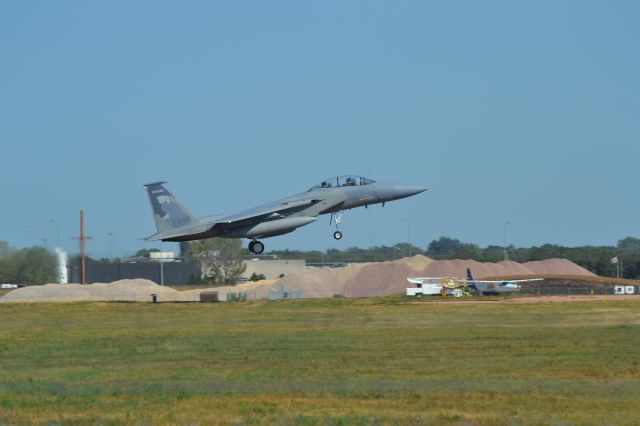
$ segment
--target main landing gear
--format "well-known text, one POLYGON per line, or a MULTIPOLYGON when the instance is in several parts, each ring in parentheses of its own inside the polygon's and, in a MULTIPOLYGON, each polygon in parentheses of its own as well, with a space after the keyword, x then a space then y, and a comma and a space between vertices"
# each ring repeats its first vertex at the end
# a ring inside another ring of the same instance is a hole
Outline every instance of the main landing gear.
POLYGON ((257 240, 253 240, 249 243, 248 247, 249 251, 254 254, 259 254, 263 253, 264 249, 264 244, 261 242, 257 240))
POLYGON ((331 213, 331 217, 330 223, 332 222, 331 221, 335 221, 336 230, 333 234, 334 239, 339 240, 341 240, 343 236, 342 232, 339 230, 339 226, 341 222, 341 220, 342 212, 331 213))

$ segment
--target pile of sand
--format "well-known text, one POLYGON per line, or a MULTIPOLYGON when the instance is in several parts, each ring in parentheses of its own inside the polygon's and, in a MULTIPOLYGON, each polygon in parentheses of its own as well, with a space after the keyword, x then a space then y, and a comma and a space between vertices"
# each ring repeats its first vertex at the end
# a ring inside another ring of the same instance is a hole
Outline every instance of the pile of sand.
POLYGON ((423 270, 434 261, 430 258, 419 254, 411 257, 402 258, 396 261, 396 263, 402 263, 407 265, 415 270, 423 270))
POLYGON ((315 268, 303 273, 293 274, 287 276, 282 279, 282 283, 286 287, 288 291, 302 291, 304 297, 332 297, 335 295, 344 295, 345 287, 350 278, 358 274, 361 270, 369 265, 369 263, 363 263, 359 264, 352 264, 338 268, 326 268, 321 269, 315 268))
POLYGON ((32 286, 20 288, 7 293, 4 297, 0 298, 0 302, 35 302, 39 301, 56 302, 91 301, 125 301, 152 302, 152 294, 157 294, 157 301, 188 301, 179 292, 169 287, 158 285, 152 281, 141 279, 122 280, 111 283, 97 283, 83 286, 78 284, 49 284, 42 286, 32 286))
POLYGON ((398 294, 403 293, 406 286, 406 279, 407 277, 416 275, 416 270, 411 268, 409 265, 403 262, 383 262, 379 263, 373 263, 365 265, 361 270, 347 281, 344 291, 345 297, 371 297, 398 294))
POLYGON ((556 258, 539 261, 532 261, 524 263, 524 266, 534 274, 561 275, 575 275, 596 276, 596 275, 582 267, 566 259, 561 259, 556 258))
POLYGON ((431 262, 426 268, 422 269, 423 276, 448 276, 460 278, 466 278, 466 272, 467 268, 472 271, 474 278, 480 279, 488 277, 540 275, 574 275, 595 276, 594 274, 570 261, 566 259, 546 259, 548 260, 527 262, 523 264, 512 261, 504 261, 497 263, 483 263, 472 260, 443 260, 431 262))
POLYGON ((151 281, 139 279, 117 281, 109 284, 99 283, 83 286, 76 284, 49 284, 42 286, 25 287, 11 291, 1 298, 0 302, 32 302, 39 301, 58 302, 81 301, 126 301, 151 302, 153 294, 157 294, 157 301, 198 301, 202 292, 218 291, 219 300, 225 301, 228 293, 246 293, 249 300, 269 299, 269 293, 283 289, 288 292, 302 292, 303 298, 326 298, 338 295, 346 297, 372 297, 402 294, 406 287, 406 278, 411 276, 432 277, 447 277, 466 278, 466 269, 470 268, 474 276, 479 279, 487 277, 545 275, 565 275, 594 276, 594 274, 566 259, 553 259, 530 262, 523 264, 511 261, 495 263, 483 263, 472 260, 444 260, 436 261, 421 255, 400 259, 396 261, 354 264, 339 268, 327 269, 313 268, 304 273, 292 274, 282 278, 207 289, 178 291, 166 286, 160 286, 151 281))

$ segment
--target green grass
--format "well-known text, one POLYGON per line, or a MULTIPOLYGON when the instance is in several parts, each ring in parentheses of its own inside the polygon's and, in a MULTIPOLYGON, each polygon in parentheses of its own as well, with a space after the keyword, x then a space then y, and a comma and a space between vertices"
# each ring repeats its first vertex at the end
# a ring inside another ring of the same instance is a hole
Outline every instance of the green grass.
POLYGON ((640 305, 637 301, 506 305, 409 303, 403 298, 360 300, 315 300, 206 304, 73 303, 69 304, 0 304, 0 423, 121 424, 212 424, 219 423, 315 425, 336 424, 604 424, 635 424, 640 408, 640 305))

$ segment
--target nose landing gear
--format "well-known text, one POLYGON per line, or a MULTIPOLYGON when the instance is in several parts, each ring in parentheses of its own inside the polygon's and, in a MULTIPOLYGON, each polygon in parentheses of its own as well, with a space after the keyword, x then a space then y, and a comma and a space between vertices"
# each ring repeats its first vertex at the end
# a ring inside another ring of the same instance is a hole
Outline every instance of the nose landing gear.
POLYGON ((339 226, 341 222, 341 220, 342 212, 335 212, 337 213, 332 213, 331 218, 331 219, 335 221, 336 230, 333 234, 334 239, 339 240, 341 240, 343 236, 342 232, 339 230, 339 226))
POLYGON ((263 253, 264 249, 264 244, 261 242, 257 240, 252 240, 249 244, 248 248, 251 253, 255 254, 259 254, 263 253))

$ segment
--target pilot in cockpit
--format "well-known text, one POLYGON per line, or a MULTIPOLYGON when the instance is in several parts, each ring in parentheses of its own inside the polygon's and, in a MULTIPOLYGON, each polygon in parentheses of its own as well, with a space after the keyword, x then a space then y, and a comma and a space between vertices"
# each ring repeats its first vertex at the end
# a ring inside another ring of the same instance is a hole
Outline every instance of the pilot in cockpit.
POLYGON ((321 184, 321 187, 324 188, 328 188, 332 187, 331 183, 327 181, 323 181, 321 184))
POLYGON ((354 178, 350 177, 349 176, 346 180, 346 186, 355 186, 356 184, 356 180, 354 178))

